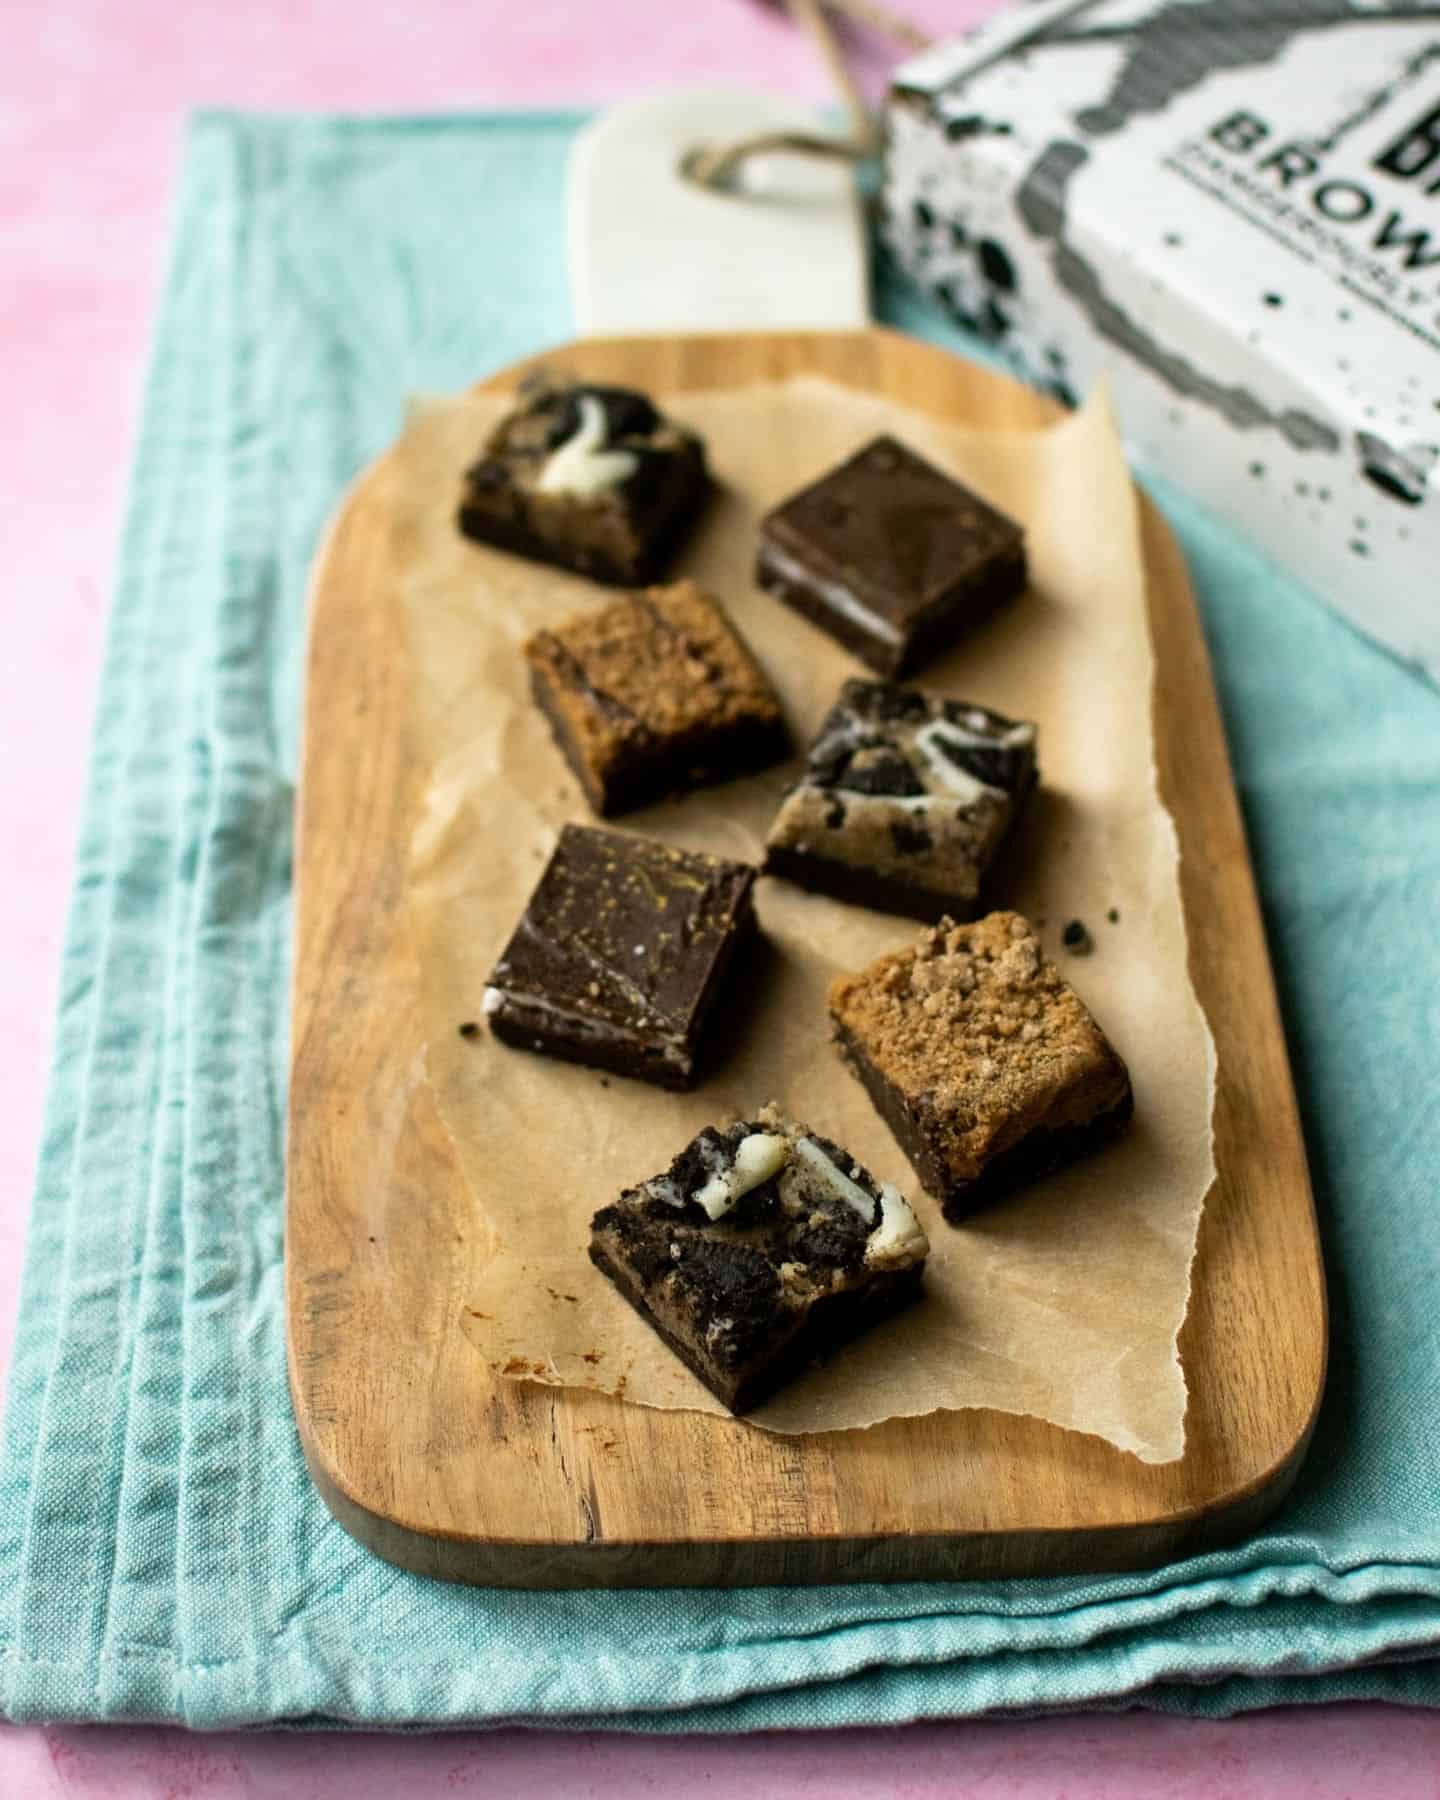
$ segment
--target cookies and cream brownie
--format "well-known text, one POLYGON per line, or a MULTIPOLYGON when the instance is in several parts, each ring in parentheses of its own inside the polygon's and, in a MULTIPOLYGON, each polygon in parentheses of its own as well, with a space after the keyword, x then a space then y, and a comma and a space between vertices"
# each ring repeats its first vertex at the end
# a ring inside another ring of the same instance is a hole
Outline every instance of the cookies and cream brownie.
POLYGON ((926 1189, 941 1200, 945 1216, 952 1224, 998 1195, 1103 1144, 1120 1129, 1133 1111, 1129 1072, 1079 997, 1044 955, 1031 925, 1016 912, 999 911, 967 925, 947 920, 921 934, 918 942, 832 984, 829 1002, 838 1048, 904 1149, 926 1189))
POLYGON ((755 1119, 701 1132, 662 1173, 627 1191, 593 1217, 590 1258, 699 1379, 733 1412, 745 1412, 806 1365, 913 1298, 919 1288, 929 1241, 906 1200, 891 1184, 879 1182, 838 1145, 767 1106, 755 1119))
POLYGON ((646 395, 625 387, 575 381, 543 371, 522 385, 517 408, 500 421, 478 459, 466 472, 458 517, 460 530, 472 538, 617 585, 640 586, 654 580, 702 505, 710 486, 700 438, 664 417, 646 395))
POLYGON ((488 982, 482 1008, 492 1034, 504 1043, 678 1089, 691 1085, 702 1038, 728 967, 754 928, 752 867, 619 832, 567 824, 533 894, 488 982))
POLYGON ((676 791, 758 769, 784 755, 789 743, 778 701, 771 685, 717 603, 688 580, 623 596, 597 610, 535 634, 525 646, 533 694, 594 810, 612 816, 676 791))
POLYGON ((810 746, 804 775, 783 801, 768 837, 765 870, 842 899, 934 920, 943 914, 966 915, 974 910, 988 869, 1036 781, 1036 727, 972 704, 872 680, 848 679, 810 746))
POLYGON ((1022 529, 974 493, 890 436, 881 436, 771 512, 761 523, 756 576, 758 583, 825 630, 882 676, 896 679, 950 645, 961 632, 1026 586, 1026 564, 1022 529))

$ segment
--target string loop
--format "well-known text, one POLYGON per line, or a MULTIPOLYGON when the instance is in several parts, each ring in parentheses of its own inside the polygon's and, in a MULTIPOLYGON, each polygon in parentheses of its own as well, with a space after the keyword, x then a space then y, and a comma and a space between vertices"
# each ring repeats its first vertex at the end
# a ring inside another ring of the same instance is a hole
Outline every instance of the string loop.
POLYGON ((861 161, 877 153, 880 132, 848 65, 828 13, 836 14, 866 25, 917 51, 929 47, 930 40, 922 31, 875 0, 785 0, 793 18, 815 41, 851 117, 851 134, 848 139, 798 131, 760 131, 725 145, 696 147, 687 152, 681 163, 682 175, 716 192, 737 192, 736 175, 747 160, 760 154, 790 153, 834 160, 861 161))

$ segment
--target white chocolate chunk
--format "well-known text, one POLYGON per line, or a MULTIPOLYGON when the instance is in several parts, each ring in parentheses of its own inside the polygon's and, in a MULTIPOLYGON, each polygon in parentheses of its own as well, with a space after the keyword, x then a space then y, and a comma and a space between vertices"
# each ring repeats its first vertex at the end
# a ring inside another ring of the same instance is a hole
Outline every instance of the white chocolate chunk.
POLYGON ((866 1246, 866 1262, 873 1263, 916 1260, 928 1252, 928 1238, 907 1201, 892 1184, 882 1183, 880 1189, 881 1217, 866 1246))
POLYGON ((776 1174, 789 1159, 791 1148, 790 1140, 782 1135, 770 1133, 751 1133, 743 1139, 737 1149, 731 1176, 733 1192, 737 1199, 776 1174))
POLYGON ((537 492, 592 497, 618 487, 635 473, 639 458, 631 451, 605 449, 606 419, 603 406, 593 395, 578 396, 580 428, 550 455, 542 468, 536 484, 537 492))
POLYGON ((807 1164, 826 1186, 853 1208, 867 1225, 873 1224, 875 1219, 875 1202, 868 1193, 840 1169, 826 1153, 811 1138, 801 1137, 795 1143, 795 1155, 807 1164))
POLYGON ((484 1016, 492 1016, 499 1011, 504 1003, 504 996, 501 990, 493 986, 487 986, 484 990, 482 998, 481 1011, 484 1016))
POLYGON ((788 1138, 770 1133, 750 1133, 739 1143, 732 1166, 712 1176, 694 1195, 694 1200, 713 1222, 730 1211, 739 1199, 782 1169, 790 1158, 791 1144, 788 1138))

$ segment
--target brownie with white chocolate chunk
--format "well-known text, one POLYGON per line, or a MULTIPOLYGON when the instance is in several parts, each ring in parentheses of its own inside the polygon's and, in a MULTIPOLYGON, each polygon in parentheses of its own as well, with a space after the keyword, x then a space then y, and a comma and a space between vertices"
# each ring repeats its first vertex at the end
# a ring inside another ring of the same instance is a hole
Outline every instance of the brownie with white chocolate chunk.
POLYGON ((1036 727, 976 705, 868 679, 847 680, 810 746, 804 775, 783 801, 769 833, 765 869, 804 886, 854 902, 934 921, 944 913, 963 917, 975 911, 987 873, 1036 781, 1036 727))
POLYGON ((490 976, 482 1009, 493 1035, 504 1043, 676 1089, 688 1088, 694 1078, 702 1043, 730 964, 755 932, 752 889, 756 872, 750 866, 610 830, 567 824, 524 912, 490 976))
POLYGON ((838 1047, 951 1224, 1005 1192, 1104 1144, 1124 1126, 1134 1107, 1128 1070, 1082 1001, 1047 959, 1030 924, 1015 912, 1000 911, 967 925, 944 920, 913 944, 831 984, 829 1006, 838 1047))
POLYGON ((683 581, 618 597, 600 609, 538 632, 524 645, 534 697, 550 723, 555 738, 596 812, 612 816, 701 783, 725 779, 760 768, 784 755, 789 742, 774 689, 718 605, 692 582, 683 581))
POLYGON ((701 1132, 661 1174, 625 1192, 593 1219, 590 1258, 692 1372, 734 1413, 749 1410, 805 1366, 912 1299, 918 1293, 929 1241, 899 1189, 877 1180, 835 1143, 766 1106, 755 1119, 701 1132))
POLYGON ((466 536, 615 585, 642 586, 655 579, 698 512, 710 488, 702 440, 661 414, 646 395, 624 387, 575 381, 544 370, 521 386, 518 407, 501 419, 479 457, 466 472, 458 517, 459 528, 466 536))

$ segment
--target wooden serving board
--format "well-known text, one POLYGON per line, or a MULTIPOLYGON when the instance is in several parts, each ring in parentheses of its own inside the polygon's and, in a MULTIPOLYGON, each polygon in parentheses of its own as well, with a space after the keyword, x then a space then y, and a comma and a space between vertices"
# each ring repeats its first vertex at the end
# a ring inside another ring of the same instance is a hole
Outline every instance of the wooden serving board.
MULTIPOLYGON (((1293 1482, 1320 1402, 1326 1355, 1325 1293, 1303 1144, 1259 910, 1201 629, 1179 550, 1152 507, 1142 510, 1157 675, 1155 710, 1160 780, 1178 825, 1193 977, 1217 1041, 1216 1182, 1206 1202, 1181 1353, 1190 1395, 1184 1458, 1152 1467, 1098 1439, 983 1409, 900 1420, 865 1431, 783 1438, 722 1417, 636 1408, 602 1395, 495 1379, 459 1327, 475 1240, 470 1199, 426 1085, 414 955, 403 930, 402 897, 412 804, 422 772, 407 758, 407 677, 390 554, 383 457, 351 490, 323 548, 314 579, 298 843, 287 1210, 288 1353, 295 1412, 312 1475, 335 1516, 361 1541, 399 1565, 449 1579, 509 1586, 727 1584, 1057 1573, 1155 1562, 1239 1535, 1274 1509, 1293 1482)), ((585 341, 559 354, 586 377, 675 392, 817 373, 964 424, 1040 427, 1057 409, 1030 390, 895 333, 867 332, 585 341)))

